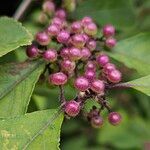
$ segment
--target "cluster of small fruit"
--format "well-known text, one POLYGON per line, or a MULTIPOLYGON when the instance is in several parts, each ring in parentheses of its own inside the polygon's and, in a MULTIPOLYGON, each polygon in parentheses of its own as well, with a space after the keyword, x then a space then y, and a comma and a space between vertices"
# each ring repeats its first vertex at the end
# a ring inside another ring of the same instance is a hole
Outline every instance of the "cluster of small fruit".
MULTIPOLYGON (((121 74, 114 64, 111 63, 108 56, 102 52, 97 50, 97 43, 100 42, 104 46, 110 48, 115 47, 116 41, 113 37, 115 33, 115 28, 111 25, 107 25, 103 27, 102 32, 103 36, 100 39, 96 37, 98 31, 98 27, 91 17, 85 17, 80 20, 71 23, 67 21, 66 11, 63 9, 56 9, 53 2, 48 0, 44 2, 43 7, 43 12, 53 17, 48 25, 44 31, 36 33, 35 40, 36 44, 33 44, 27 47, 26 53, 29 58, 41 58, 41 57, 45 60, 47 68, 51 70, 48 79, 49 84, 50 84, 62 87, 69 80, 74 79, 74 88, 78 90, 78 95, 76 99, 65 102, 64 106, 64 110, 67 115, 71 117, 76 117, 84 106, 87 99, 94 98, 102 106, 101 109, 107 108, 110 111, 109 107, 105 98, 106 92, 109 85, 115 84, 121 81, 121 74), (58 49, 48 48, 51 42, 54 42, 62 46, 58 49), (56 63, 57 69, 52 70, 51 65, 56 63)), ((100 116, 100 109, 99 111, 94 107, 87 116, 88 119, 94 127, 100 127, 102 124, 102 119, 100 116)), ((109 122, 114 125, 118 124, 121 120, 121 116, 115 112, 111 112, 109 115, 109 122)))

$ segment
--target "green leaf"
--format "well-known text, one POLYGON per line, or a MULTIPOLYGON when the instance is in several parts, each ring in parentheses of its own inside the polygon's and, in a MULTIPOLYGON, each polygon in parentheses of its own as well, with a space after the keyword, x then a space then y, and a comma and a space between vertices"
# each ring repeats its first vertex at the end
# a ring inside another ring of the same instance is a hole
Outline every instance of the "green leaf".
POLYGON ((13 19, 6 17, 1 17, 0 20, 0 57, 4 55, 13 50, 14 50, 19 47, 22 46, 31 44, 32 39, 32 35, 22 26, 22 24, 13 19))
POLYGON ((140 75, 148 75, 150 72, 150 53, 149 49, 150 45, 150 33, 142 33, 132 37, 131 37, 127 39, 120 41, 114 49, 114 51, 109 53, 110 56, 115 59, 119 61, 124 63, 127 67, 134 69, 136 69, 140 75))
POLYGON ((12 65, 10 68, 10 65, 5 65, 1 67, 0 70, 2 70, 2 67, 6 68, 8 70, 3 69, 4 71, 0 76, 0 80, 2 83, 1 88, 0 86, 1 92, 2 93, 3 91, 6 95, 0 100, 0 117, 12 117, 27 113, 26 112, 30 99, 31 96, 35 86, 35 83, 38 81, 39 77, 43 70, 43 65, 39 64, 39 62, 24 62, 26 63, 12 65), (8 93, 6 92, 11 91, 8 93))
POLYGON ((121 0, 113 0, 109 1, 105 0, 86 0, 81 2, 80 1, 79 5, 75 11, 72 15, 72 18, 80 19, 85 16, 91 16, 99 25, 103 25, 108 23, 112 23, 117 29, 128 28, 134 25, 135 23, 135 16, 132 10, 132 7, 131 0, 125 0, 127 1, 121 0))
POLYGON ((2 120, 0 120, 0 135, 1 139, 0 141, 1 149, 19 149, 26 150, 24 149, 33 150, 40 150, 42 149, 47 150, 51 149, 53 150, 57 150, 59 146, 60 136, 60 130, 63 119, 63 115, 59 113, 55 110, 46 110, 44 111, 40 111, 32 113, 30 113, 26 115, 10 119, 2 120))

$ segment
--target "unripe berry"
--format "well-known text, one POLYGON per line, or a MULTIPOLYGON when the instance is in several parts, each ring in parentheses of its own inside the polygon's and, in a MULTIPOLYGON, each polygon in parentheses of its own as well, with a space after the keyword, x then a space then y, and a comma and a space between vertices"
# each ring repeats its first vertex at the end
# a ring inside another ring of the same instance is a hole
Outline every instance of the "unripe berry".
POLYGON ((74 84, 75 88, 80 91, 86 91, 89 87, 89 81, 84 77, 79 77, 75 80, 74 84))
POLYGON ((41 45, 45 46, 49 44, 51 39, 50 38, 46 32, 41 32, 37 33, 35 38, 37 42, 41 45))
POLYGON ((100 55, 96 57, 98 58, 96 59, 98 64, 101 66, 102 66, 106 65, 109 61, 109 57, 107 55, 103 54, 100 55))
POLYGON ((51 23, 58 26, 60 28, 62 28, 64 25, 63 19, 62 21, 60 18, 56 17, 52 19, 51 23))
POLYGON ((69 57, 69 48, 62 48, 60 52, 60 56, 64 59, 70 58, 69 57))
POLYGON ((106 38, 105 45, 109 48, 113 48, 116 44, 116 39, 115 39, 111 37, 107 39, 106 38))
POLYGON ((56 50, 50 49, 48 50, 46 50, 43 55, 44 60, 49 61, 47 62, 52 62, 56 61, 57 57, 57 53, 56 50))
POLYGON ((51 74, 49 77, 49 82, 55 85, 64 85, 67 81, 67 76, 62 72, 56 72, 58 73, 51 74))
POLYGON ((60 32, 59 33, 57 36, 58 43, 59 42, 65 44, 68 42, 70 35, 68 31, 64 30, 63 30, 60 32))
POLYGON ((76 35, 72 36, 72 43, 75 47, 82 48, 85 44, 86 41, 85 40, 83 36, 81 35, 83 34, 74 34, 76 35))
POLYGON ((40 14, 38 18, 38 22, 44 25, 45 24, 48 22, 48 16, 43 12, 41 13, 40 14))
POLYGON ((92 51, 96 49, 96 41, 94 40, 89 40, 86 44, 87 48, 88 48, 92 51))
POLYGON ((31 58, 39 56, 38 55, 38 48, 36 47, 37 46, 31 45, 27 47, 26 52, 27 56, 31 58))
POLYGON ((103 118, 100 116, 94 116, 93 118, 92 116, 91 123, 92 127, 96 128, 100 128, 103 124, 103 118))
POLYGON ((107 64, 103 66, 103 71, 106 75, 107 74, 111 71, 116 69, 115 65, 111 63, 107 63, 107 64))
POLYGON ((93 36, 97 34, 97 27, 95 23, 90 23, 86 25, 85 25, 84 29, 85 33, 91 36, 93 36))
POLYGON ((66 71, 69 72, 74 70, 75 68, 75 62, 71 61, 66 59, 67 60, 63 60, 61 63, 61 68, 66 71))
POLYGON ((59 9, 55 12, 55 16, 63 20, 66 19, 66 13, 64 9, 59 9))
POLYGON ((80 33, 82 30, 82 26, 80 21, 75 21, 77 22, 73 22, 71 26, 71 32, 76 33, 80 33))
POLYGON ((91 90, 97 93, 103 93, 105 88, 105 85, 103 81, 99 80, 94 80, 91 84, 91 90))
POLYGON ((114 36, 115 32, 115 30, 114 26, 113 26, 109 24, 107 26, 106 24, 103 28, 103 34, 105 37, 109 37, 114 36))
POLYGON ((71 49, 70 47, 69 54, 69 58, 72 60, 77 60, 81 58, 82 57, 81 54, 81 50, 77 48, 73 47, 71 49))
POLYGON ((51 24, 53 25, 50 25, 47 29, 48 34, 51 36, 57 36, 60 30, 60 28, 55 24, 51 24))
POLYGON ((82 21, 81 21, 83 26, 87 25, 88 24, 93 22, 92 18, 87 16, 83 18, 82 21))
POLYGON ((47 2, 44 2, 42 7, 44 12, 48 14, 48 15, 52 15, 52 14, 55 10, 55 4, 54 3, 50 1, 45 1, 47 2))
POLYGON ((81 54, 82 56, 82 60, 87 60, 91 55, 91 53, 89 49, 85 47, 83 49, 82 47, 81 54))
POLYGON ((121 122, 122 118, 120 114, 117 112, 111 112, 108 117, 108 119, 109 123, 113 125, 117 125, 121 122))
POLYGON ((89 82, 93 81, 96 77, 96 72, 92 70, 86 70, 84 75, 85 77, 86 78, 87 78, 89 82))
POLYGON ((115 69, 110 71, 109 71, 107 75, 107 79, 111 82, 113 83, 117 83, 121 81, 122 75, 120 71, 115 69))
POLYGON ((77 116, 79 114, 80 110, 80 103, 73 100, 66 102, 65 107, 65 112, 68 116, 73 117, 77 116))
POLYGON ((90 70, 95 71, 96 69, 96 64, 94 62, 90 61, 88 61, 85 67, 85 70, 90 70))

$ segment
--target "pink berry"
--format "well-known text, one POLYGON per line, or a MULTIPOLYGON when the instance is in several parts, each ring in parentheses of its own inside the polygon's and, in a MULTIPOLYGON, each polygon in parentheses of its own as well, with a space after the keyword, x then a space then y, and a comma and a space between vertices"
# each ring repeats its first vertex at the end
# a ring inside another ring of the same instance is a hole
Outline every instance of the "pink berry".
POLYGON ((65 44, 68 42, 70 35, 68 31, 64 30, 63 30, 60 32, 59 33, 57 37, 58 42, 65 44))
POLYGON ((88 48, 92 51, 96 49, 96 41, 94 40, 89 40, 86 45, 87 47, 88 48))
POLYGON ((84 37, 86 43, 89 39, 89 36, 87 34, 83 33, 82 34, 83 38, 84 37))
POLYGON ((96 72, 92 70, 86 70, 85 72, 85 76, 84 74, 85 78, 87 78, 90 82, 93 81, 96 77, 96 72))
POLYGON ((98 64, 101 66, 102 66, 106 65, 109 61, 109 57, 107 55, 103 54, 100 55, 96 57, 98 58, 96 59, 98 64))
POLYGON ((97 93, 103 93, 105 88, 105 85, 103 81, 99 80, 95 80, 91 83, 91 87, 92 91, 93 91, 97 93))
POLYGON ((108 117, 108 119, 109 123, 113 125, 117 125, 121 122, 122 118, 120 114, 117 112, 111 112, 108 117))
POLYGON ((60 29, 57 25, 53 24, 51 25, 47 28, 48 35, 49 34, 51 36, 57 36, 60 30, 60 29))
POLYGON ((27 56, 31 58, 39 56, 38 55, 38 48, 36 47, 37 46, 31 45, 27 47, 26 52, 27 56))
POLYGON ((85 67, 85 70, 90 70, 95 71, 96 69, 96 64, 94 62, 90 61, 88 61, 85 67))
POLYGON ((108 72, 107 77, 109 81, 113 83, 117 83, 121 81, 122 75, 120 71, 115 69, 116 70, 112 70, 108 72))
POLYGON ((83 34, 74 34, 76 35, 72 36, 72 43, 75 47, 82 48, 85 44, 86 41, 85 40, 83 36, 81 35, 83 34))
POLYGON ((77 48, 73 47, 71 48, 70 49, 69 54, 69 58, 72 60, 78 60, 82 57, 81 54, 81 50, 77 48))
POLYGON ((50 49, 48 50, 46 50, 43 55, 43 57, 46 61, 51 62, 52 62, 56 61, 57 57, 57 53, 56 50, 50 49))
POLYGON ((55 4, 54 3, 50 1, 46 1, 45 3, 44 1, 42 8, 43 6, 43 11, 48 14, 51 15, 52 15, 52 14, 55 10, 55 4))
POLYGON ((103 28, 103 34, 105 37, 109 37, 114 36, 115 32, 115 30, 114 26, 113 26, 109 24, 107 26, 106 24, 103 28))
POLYGON ((82 60, 87 60, 91 55, 91 53, 89 49, 85 47, 83 49, 82 47, 81 54, 82 56, 82 60))
POLYGON ((94 116, 93 118, 92 116, 91 123, 92 127, 96 128, 100 128, 103 124, 103 118, 100 116, 94 116))
POLYGON ((64 59, 69 58, 69 48, 63 48, 62 50, 61 48, 60 55, 63 59, 64 57, 64 59))
POLYGON ((61 64, 61 68, 66 71, 69 72, 74 70, 75 68, 75 62, 74 62, 66 59, 62 61, 61 64))
POLYGON ((85 33, 91 36, 93 36, 97 34, 97 27, 95 23, 90 23, 86 25, 85 25, 84 29, 85 33))
POLYGON ((60 28, 62 28, 64 24, 63 20, 59 19, 61 18, 56 17, 52 19, 51 23, 58 26, 60 28))
POLYGON ((51 39, 50 38, 46 32, 41 32, 37 33, 35 38, 37 42, 41 45, 45 46, 49 44, 51 39))
POLYGON ((89 87, 89 81, 84 77, 79 77, 75 80, 74 84, 75 88, 80 91, 86 91, 89 87))
POLYGON ((76 33, 80 33, 82 30, 82 26, 80 21, 75 21, 77 22, 73 22, 71 26, 71 32, 76 33))
POLYGON ((93 22, 92 18, 87 16, 83 18, 82 21, 82 25, 84 26, 88 24, 93 22))
POLYGON ((64 85, 67 81, 67 76, 62 72, 56 72, 58 73, 51 74, 49 77, 49 82, 55 85, 64 85))
POLYGON ((66 13, 64 9, 59 9, 55 12, 55 16, 63 20, 66 19, 66 13))
POLYGON ((66 102, 65 107, 65 112, 68 116, 73 117, 77 116, 79 114, 80 110, 80 103, 75 101, 76 100, 73 100, 66 102))
POLYGON ((116 44, 116 39, 115 39, 111 37, 107 39, 106 38, 105 45, 109 48, 113 48, 116 44))
POLYGON ((103 66, 103 71, 106 75, 107 74, 111 71, 116 69, 115 65, 111 63, 107 63, 107 64, 103 66))

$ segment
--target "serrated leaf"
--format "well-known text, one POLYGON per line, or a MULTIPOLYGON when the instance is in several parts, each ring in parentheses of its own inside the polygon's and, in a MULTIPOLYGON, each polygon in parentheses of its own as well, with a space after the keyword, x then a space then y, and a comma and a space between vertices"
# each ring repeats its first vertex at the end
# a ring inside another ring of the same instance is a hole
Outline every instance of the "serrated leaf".
POLYGON ((142 33, 132 37, 131 37, 127 39, 120 41, 114 49, 114 51, 109 53, 110 56, 115 59, 119 61, 124 63, 127 67, 134 69, 136 69, 140 75, 148 75, 150 72, 150 50, 149 52, 150 44, 150 33, 142 33))
POLYGON ((117 29, 128 28, 129 28, 135 24, 135 18, 134 14, 132 10, 132 5, 130 0, 125 0, 127 1, 121 0, 113 0, 109 1, 105 0, 87 0, 80 2, 79 5, 75 11, 72 15, 73 18, 80 19, 85 16, 91 16, 99 25, 103 25, 108 23, 112 23, 117 29))
POLYGON ((32 35, 22 26, 22 24, 11 18, 5 17, 1 17, 0 20, 0 57, 4 55, 13 50, 14 50, 19 47, 22 46, 31 44, 32 39, 32 35))
POLYGON ((19 149, 26 150, 24 149, 33 150, 42 150, 40 149, 48 150, 50 149, 55 150, 59 149, 60 134, 60 130, 63 119, 63 115, 62 114, 58 114, 57 111, 55 110, 48 110, 44 111, 40 111, 28 114, 23 116, 5 120, 0 120, 0 133, 1 139, 0 141, 1 149, 19 149), (58 115, 56 116, 57 113, 58 115))

